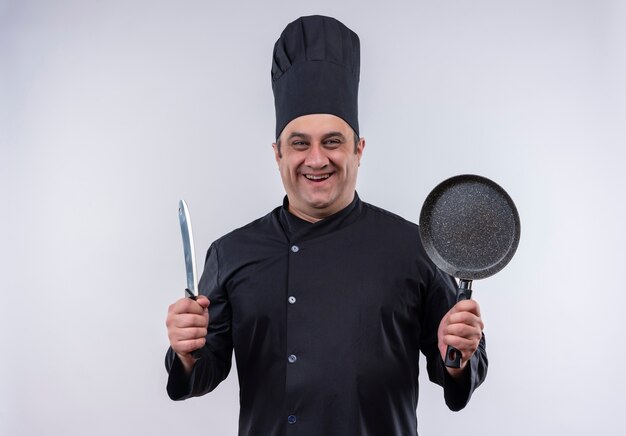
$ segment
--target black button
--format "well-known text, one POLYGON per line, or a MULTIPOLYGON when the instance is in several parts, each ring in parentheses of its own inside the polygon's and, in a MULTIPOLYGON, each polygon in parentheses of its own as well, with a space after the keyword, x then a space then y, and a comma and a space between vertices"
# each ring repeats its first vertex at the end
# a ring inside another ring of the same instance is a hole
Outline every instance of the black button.
POLYGON ((288 419, 288 423, 291 424, 295 424, 297 420, 295 415, 289 415, 287 419, 288 419))

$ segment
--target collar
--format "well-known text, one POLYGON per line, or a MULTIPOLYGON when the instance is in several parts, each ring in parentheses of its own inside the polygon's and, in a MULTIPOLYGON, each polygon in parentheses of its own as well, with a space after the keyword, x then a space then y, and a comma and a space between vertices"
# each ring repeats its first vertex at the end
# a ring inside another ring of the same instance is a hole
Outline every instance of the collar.
POLYGON ((280 210, 278 219, 290 242, 301 242, 313 238, 325 235, 340 229, 350 224, 356 220, 362 211, 362 202, 356 192, 353 201, 343 209, 334 214, 315 223, 308 222, 294 215, 288 210, 289 204, 287 195, 283 200, 283 205, 280 210))

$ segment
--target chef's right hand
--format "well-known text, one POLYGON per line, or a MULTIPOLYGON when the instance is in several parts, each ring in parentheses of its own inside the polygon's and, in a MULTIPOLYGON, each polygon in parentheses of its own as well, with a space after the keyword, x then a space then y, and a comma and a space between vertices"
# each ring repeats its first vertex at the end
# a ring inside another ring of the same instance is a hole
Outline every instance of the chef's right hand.
POLYGON ((199 296, 196 301, 190 298, 181 298, 173 304, 169 306, 166 321, 169 339, 171 347, 182 362, 187 373, 191 371, 196 360, 191 354, 195 350, 202 348, 205 344, 209 319, 208 308, 210 302, 206 296, 199 296))

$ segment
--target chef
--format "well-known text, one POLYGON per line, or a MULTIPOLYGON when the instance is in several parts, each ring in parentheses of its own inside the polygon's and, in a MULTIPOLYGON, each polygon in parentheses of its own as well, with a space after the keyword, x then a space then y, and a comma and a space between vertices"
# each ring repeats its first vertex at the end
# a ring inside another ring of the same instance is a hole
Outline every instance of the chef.
POLYGON ((366 141, 359 136, 358 99, 360 44, 358 36, 338 20, 320 15, 299 18, 286 27, 274 47, 271 74, 276 113, 276 141, 272 146, 286 194, 282 205, 263 217, 216 240, 209 249, 199 287, 201 296, 196 300, 182 298, 170 306, 166 322, 171 346, 166 355, 167 391, 172 400, 180 400, 209 393, 229 374, 234 349, 240 385, 239 435, 362 436, 417 435, 419 353, 426 357, 429 379, 442 386, 445 402, 452 411, 462 409, 486 376, 487 360, 479 307, 474 300, 455 303, 455 280, 440 271, 427 257, 420 242, 418 226, 361 200, 354 189, 366 141), (446 368, 442 361, 449 344, 462 352, 461 369, 446 368))

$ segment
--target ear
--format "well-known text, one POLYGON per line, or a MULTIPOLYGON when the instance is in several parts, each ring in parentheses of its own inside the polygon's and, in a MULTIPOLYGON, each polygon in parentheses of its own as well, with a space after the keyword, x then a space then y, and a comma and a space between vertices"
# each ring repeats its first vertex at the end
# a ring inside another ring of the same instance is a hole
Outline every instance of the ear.
POLYGON ((272 143, 272 147, 274 151, 275 156, 275 160, 278 165, 280 163, 281 155, 281 154, 276 143, 272 143))
POLYGON ((360 161, 362 157, 366 142, 364 137, 361 137, 357 145, 356 152, 358 160, 359 165, 360 167, 360 161))

